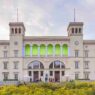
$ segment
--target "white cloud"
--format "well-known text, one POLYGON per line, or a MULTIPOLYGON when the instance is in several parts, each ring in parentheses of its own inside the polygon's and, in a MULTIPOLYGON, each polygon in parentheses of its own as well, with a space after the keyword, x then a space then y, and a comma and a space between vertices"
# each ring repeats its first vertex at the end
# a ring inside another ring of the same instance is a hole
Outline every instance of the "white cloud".
MULTIPOLYGON (((76 21, 82 21, 86 24, 84 25, 88 25, 92 23, 95 22, 95 13, 94 9, 95 9, 94 3, 95 5, 95 0, 80 0, 78 4, 77 4, 72 1, 72 3, 71 3, 67 0, 67 2, 64 0, 64 2, 63 4, 63 0, 44 0, 40 1, 32 0, 0 0, 0 39, 8 39, 9 33, 9 28, 8 23, 11 21, 16 21, 17 17, 16 13, 17 7, 19 10, 19 21, 23 21, 25 25, 26 29, 26 35, 37 36, 49 36, 53 35, 57 36, 58 35, 67 35, 67 26, 66 24, 71 21, 73 21, 73 12, 74 6, 76 9, 76 21)), ((92 27, 86 29, 89 29, 87 30, 85 29, 87 32, 92 27)), ((94 28, 92 29, 93 31, 94 29, 94 28)), ((88 27, 90 26, 86 26, 88 27)))
POLYGON ((91 5, 94 5, 95 4, 95 0, 85 0, 85 2, 91 5))

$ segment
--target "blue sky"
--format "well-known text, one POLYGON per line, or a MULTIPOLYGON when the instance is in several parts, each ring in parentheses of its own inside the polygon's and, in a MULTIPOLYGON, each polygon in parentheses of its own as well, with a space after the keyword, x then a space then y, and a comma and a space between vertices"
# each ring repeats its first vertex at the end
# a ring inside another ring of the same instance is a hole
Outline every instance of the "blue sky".
POLYGON ((74 18, 74 8, 76 8, 76 21, 84 22, 84 39, 95 39, 95 0, 0 0, 0 40, 9 39, 9 22, 17 21, 17 9, 18 7, 19 20, 20 22, 24 22, 26 29, 26 35, 29 36, 62 36, 67 36, 67 29, 69 22, 72 22, 74 18))

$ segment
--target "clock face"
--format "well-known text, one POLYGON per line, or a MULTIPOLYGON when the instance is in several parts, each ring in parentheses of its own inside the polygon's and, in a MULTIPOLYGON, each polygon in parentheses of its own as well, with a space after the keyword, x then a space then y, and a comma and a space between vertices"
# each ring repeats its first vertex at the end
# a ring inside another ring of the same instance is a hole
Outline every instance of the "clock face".
POLYGON ((79 45, 79 42, 77 41, 75 41, 75 45, 79 45))

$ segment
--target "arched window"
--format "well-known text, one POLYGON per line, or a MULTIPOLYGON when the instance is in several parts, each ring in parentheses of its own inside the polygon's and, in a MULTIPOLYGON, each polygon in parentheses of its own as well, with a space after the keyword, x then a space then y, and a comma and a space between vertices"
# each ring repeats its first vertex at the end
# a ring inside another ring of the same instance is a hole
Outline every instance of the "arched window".
POLYGON ((17 28, 15 28, 15 34, 17 34, 17 28))
POLYGON ((14 28, 12 28, 11 31, 12 34, 14 34, 14 28))
POLYGON ((32 54, 33 56, 37 56, 38 54, 38 45, 34 44, 32 47, 32 54))
POLYGON ((52 62, 49 67, 51 70, 53 67, 53 62, 52 62))
POLYGON ((40 63, 38 61, 34 61, 32 64, 33 69, 39 69, 40 67, 40 63))
POLYGON ((65 68, 65 64, 62 62, 57 60, 57 61, 52 62, 49 66, 50 69, 56 69, 65 68))
POLYGON ((72 33, 74 33, 74 28, 72 28, 72 33))
POLYGON ((63 46, 63 54, 64 56, 68 56, 68 46, 69 45, 65 44, 63 46))
POLYGON ((79 33, 81 33, 81 28, 79 28, 79 33))
POLYGON ((60 55, 61 53, 60 45, 58 44, 56 44, 55 47, 55 55, 60 55))
POLYGON ((31 45, 27 44, 25 46, 25 56, 30 56, 30 46, 31 45))
POLYGON ((54 68, 60 68, 61 62, 59 61, 54 61, 54 68))
POLYGON ((44 65, 39 61, 35 61, 31 62, 28 66, 28 69, 44 69, 44 65))
POLYGON ((78 29, 76 27, 75 32, 76 33, 78 33, 78 29))
POLYGON ((49 44, 47 48, 48 50, 48 55, 53 55, 53 45, 51 44, 49 44))
POLYGON ((19 35, 21 32, 21 28, 19 28, 19 35))
POLYGON ((43 56, 46 54, 46 47, 43 43, 41 46, 40 44, 40 55, 43 56))

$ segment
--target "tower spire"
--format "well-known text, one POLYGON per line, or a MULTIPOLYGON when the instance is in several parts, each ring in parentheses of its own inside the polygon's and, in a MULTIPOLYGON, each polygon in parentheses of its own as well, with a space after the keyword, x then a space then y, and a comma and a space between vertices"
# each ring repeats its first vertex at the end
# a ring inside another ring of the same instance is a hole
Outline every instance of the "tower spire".
POLYGON ((76 11, 74 7, 74 22, 76 22, 76 11))
POLYGON ((18 21, 18 7, 17 9, 17 23, 18 21))

